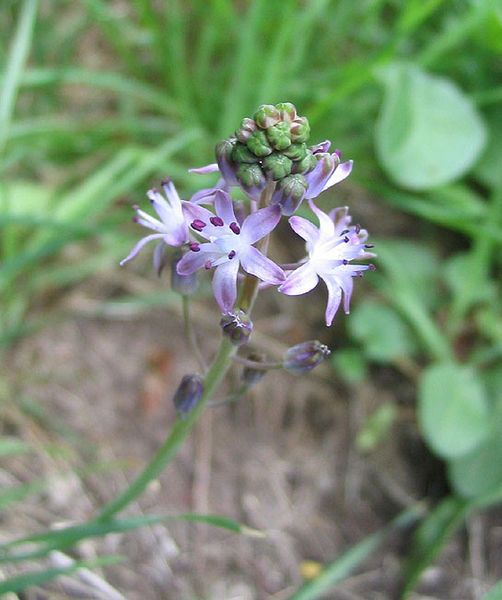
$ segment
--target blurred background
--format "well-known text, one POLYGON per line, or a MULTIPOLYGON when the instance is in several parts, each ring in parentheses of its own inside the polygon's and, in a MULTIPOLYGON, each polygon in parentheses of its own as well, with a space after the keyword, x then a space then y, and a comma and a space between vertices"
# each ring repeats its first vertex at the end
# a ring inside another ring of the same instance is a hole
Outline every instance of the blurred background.
MULTIPOLYGON (((401 532, 325 597, 340 600, 397 598, 406 590, 412 598, 480 599, 501 576, 502 420, 502 311, 500 297, 502 226, 502 7, 491 0, 189 0, 2 0, 0 7, 0 497, 1 542, 61 524, 85 521, 132 478, 162 441, 175 416, 170 399, 182 375, 197 368, 184 340, 179 298, 169 288, 168 276, 156 279, 147 250, 124 270, 117 265, 142 233, 131 221, 132 204, 145 205, 145 191, 171 175, 183 199, 215 181, 214 176, 189 175, 188 168, 213 162, 214 143, 226 137, 261 104, 290 100, 311 122, 313 143, 328 139, 356 164, 350 178, 319 198, 324 209, 347 204, 375 243, 377 272, 358 282, 350 317, 339 313, 328 331, 323 322, 325 289, 297 299, 270 294, 256 308, 254 347, 277 359, 290 344, 317 337, 334 349, 330 363, 307 377, 271 374, 240 404, 208 410, 193 436, 161 479, 130 512, 137 514, 196 511, 223 514, 268 532, 265 540, 241 537, 196 525, 151 526, 130 534, 83 541, 71 556, 88 559, 104 553, 126 555, 127 562, 96 572, 113 587, 107 593, 76 577, 25 592, 22 598, 285 599, 343 552, 385 525, 403 508, 425 499, 427 511, 422 530, 401 532)), ((209 357, 219 334, 217 309, 206 284, 196 296, 194 314, 203 352, 209 357)), ((303 248, 285 230, 272 251, 281 262, 303 248)), ((7 578, 41 564, 1 562, 0 573, 7 578)))

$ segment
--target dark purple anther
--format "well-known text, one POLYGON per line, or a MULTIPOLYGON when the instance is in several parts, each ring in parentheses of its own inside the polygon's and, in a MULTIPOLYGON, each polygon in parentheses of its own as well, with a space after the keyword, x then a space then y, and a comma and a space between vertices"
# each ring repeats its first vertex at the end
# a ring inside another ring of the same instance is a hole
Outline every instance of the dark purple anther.
POLYGON ((369 249, 374 248, 374 244, 366 244, 363 246, 367 249, 369 249))
POLYGON ((230 223, 229 227, 233 233, 237 235, 240 234, 240 229, 239 225, 235 222, 231 222, 233 223, 230 223))
POLYGON ((347 235, 345 234, 349 233, 350 230, 348 229, 343 230, 340 234, 340 236, 347 235))
POLYGON ((137 223, 139 222, 139 217, 135 215, 135 216, 132 217, 132 222, 137 223))
POLYGON ((212 264, 210 260, 208 260, 204 263, 204 267, 206 270, 210 270, 212 268, 212 264))
POLYGON ((200 250, 200 246, 198 243, 194 242, 193 242, 189 244, 189 246, 190 250, 194 252, 199 252, 200 250))
POLYGON ((344 265, 348 265, 349 263, 349 261, 347 259, 343 259, 342 264, 344 265))
POLYGON ((209 219, 212 224, 217 227, 220 227, 224 225, 224 220, 217 216, 214 216, 209 219))
POLYGON ((372 271, 376 271, 376 266, 373 264, 369 264, 368 267, 369 270, 372 271))
POLYGON ((199 219, 195 219, 191 224, 191 227, 197 231, 201 232, 206 225, 207 224, 203 221, 199 219))
POLYGON ((349 243, 350 240, 348 236, 345 236, 344 238, 344 242, 347 243, 349 243))
POLYGON ((361 226, 360 224, 356 224, 355 226, 355 230, 356 234, 359 234, 361 230, 361 226))
POLYGON ((228 257, 230 260, 234 258, 236 254, 235 250, 232 250, 228 255, 228 257))

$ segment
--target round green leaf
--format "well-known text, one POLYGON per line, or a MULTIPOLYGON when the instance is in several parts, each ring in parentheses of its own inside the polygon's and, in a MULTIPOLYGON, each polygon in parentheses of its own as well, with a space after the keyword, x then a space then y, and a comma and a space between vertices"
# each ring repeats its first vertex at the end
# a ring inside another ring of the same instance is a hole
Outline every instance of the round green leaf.
POLYGON ((492 493, 502 487, 502 437, 498 434, 476 448, 471 452, 457 459, 450 462, 448 472, 450 481, 458 494, 467 498, 474 498, 492 493))
POLYGON ((361 343, 363 351, 367 357, 378 362, 388 362, 404 356, 411 356, 416 348, 408 326, 394 310, 387 306, 368 301, 360 304, 353 312, 349 324, 351 335, 361 343))
POLYGON ((486 137, 484 124, 471 100, 450 80, 431 75, 413 65, 394 63, 376 73, 385 87, 384 101, 375 130, 377 155, 384 169, 395 182, 404 187, 416 190, 426 190, 449 182, 463 175, 475 162, 483 149, 486 137))
POLYGON ((426 441, 437 454, 445 458, 458 458, 473 450, 487 438, 491 430, 491 422, 484 388, 474 372, 467 367, 449 363, 434 365, 426 369, 420 383, 418 392, 419 396, 418 414, 419 422, 426 441))

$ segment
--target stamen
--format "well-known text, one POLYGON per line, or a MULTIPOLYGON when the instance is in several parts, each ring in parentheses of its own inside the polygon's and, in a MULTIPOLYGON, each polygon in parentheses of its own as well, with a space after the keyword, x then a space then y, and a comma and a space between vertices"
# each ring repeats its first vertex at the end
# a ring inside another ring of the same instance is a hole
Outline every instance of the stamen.
POLYGON ((212 264, 210 260, 207 260, 204 265, 204 267, 206 270, 210 270, 212 268, 212 264))
POLYGON ((343 230, 340 234, 340 236, 347 235, 345 234, 349 233, 350 230, 348 229, 343 230))
POLYGON ((363 246, 367 249, 369 249, 374 248, 374 244, 366 244, 363 246))
POLYGON ((161 181, 161 185, 163 186, 167 186, 171 184, 172 183, 172 179, 168 176, 161 181))
POLYGON ((137 210, 141 209, 140 208, 138 204, 133 204, 135 205, 132 205, 133 210, 137 211, 137 210))
POLYGON ((376 271, 376 266, 373 264, 369 264, 368 267, 369 270, 372 271, 376 271))
POLYGON ((347 259, 343 259, 342 264, 344 265, 348 265, 349 263, 349 261, 347 259))
POLYGON ((239 225, 235 222, 231 222, 233 223, 230 223, 229 227, 233 233, 237 234, 236 235, 240 234, 240 229, 239 225))
POLYGON ((343 240, 345 243, 349 243, 350 240, 348 236, 345 236, 343 239, 343 240))
POLYGON ((234 258, 236 254, 235 250, 232 250, 228 255, 228 257, 230 260, 234 258))
POLYGON ((139 218, 136 214, 133 218, 132 216, 132 222, 137 223, 139 222, 139 218))
POLYGON ((190 250, 194 252, 199 252, 200 250, 200 246, 198 243, 194 242, 193 242, 189 244, 189 246, 190 250))
POLYGON ((224 220, 217 216, 214 216, 209 218, 210 222, 215 226, 219 227, 224 225, 224 220))
POLYGON ((199 219, 195 219, 191 224, 191 227, 196 230, 196 231, 201 232, 206 225, 207 224, 203 221, 199 219))
POLYGON ((361 230, 361 226, 360 224, 356 224, 355 226, 355 230, 356 234, 359 234, 361 230))

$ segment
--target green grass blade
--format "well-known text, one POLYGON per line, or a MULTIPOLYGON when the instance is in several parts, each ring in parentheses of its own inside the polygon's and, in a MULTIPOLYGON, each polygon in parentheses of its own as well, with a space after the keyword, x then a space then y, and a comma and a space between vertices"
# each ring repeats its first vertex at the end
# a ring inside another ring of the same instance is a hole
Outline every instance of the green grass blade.
POLYGON ((21 440, 14 437, 0 437, 0 458, 8 456, 23 454, 31 450, 30 446, 21 440))
POLYGON ((381 530, 369 536, 351 548, 323 570, 320 575, 313 580, 304 584, 299 590, 290 597, 290 600, 313 600, 317 599, 334 587, 333 586, 347 577, 375 550, 382 544, 393 530, 397 528, 407 527, 416 521, 420 516, 423 509, 419 506, 415 506, 404 511, 387 526, 381 530))
POLYGON ((12 577, 0 582, 0 594, 5 594, 11 592, 17 593, 33 586, 41 585, 53 580, 62 575, 69 575, 83 568, 92 568, 113 565, 121 562, 125 559, 120 556, 104 556, 93 560, 77 561, 67 567, 50 568, 37 571, 30 571, 18 576, 12 577))
POLYGON ((8 59, 5 75, 3 79, 0 95, 0 155, 2 154, 8 135, 9 127, 11 122, 18 89, 31 44, 38 4, 38 0, 25 0, 23 3, 17 28, 8 59))

